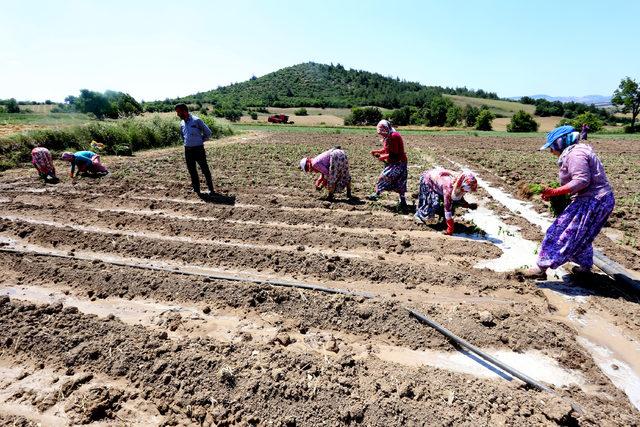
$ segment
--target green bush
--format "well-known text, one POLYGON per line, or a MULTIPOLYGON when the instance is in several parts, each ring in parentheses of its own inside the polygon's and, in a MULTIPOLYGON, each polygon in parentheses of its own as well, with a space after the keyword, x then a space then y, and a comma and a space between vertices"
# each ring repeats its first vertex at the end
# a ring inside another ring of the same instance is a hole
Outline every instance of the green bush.
POLYGON ((300 108, 294 111, 294 115, 299 116, 307 116, 308 114, 307 109, 303 107, 300 108))
POLYGON ((252 120, 256 120, 258 119, 258 115, 257 112, 253 111, 249 113, 251 114, 250 115, 252 119, 252 120))
POLYGON ((392 111, 386 115, 387 119, 396 126, 404 126, 412 124, 412 116, 419 110, 415 107, 407 106, 392 111))
POLYGON ((491 123, 495 116, 487 109, 482 109, 478 115, 476 121, 475 130, 492 131, 492 125, 491 123))
POLYGON ((587 124, 589 127, 589 132, 597 132, 603 129, 604 124, 602 120, 595 114, 591 112, 586 112, 577 116, 573 119, 561 119, 557 126, 568 125, 573 126, 576 130, 580 130, 583 124, 587 124))
POLYGON ((445 126, 452 127, 456 127, 462 119, 462 109, 456 105, 452 105, 448 108, 446 117, 445 126))
POLYGON ((512 117, 510 122, 507 126, 507 132, 537 132, 539 124, 535 120, 532 115, 522 110, 518 110, 512 117))
POLYGON ((20 112, 20 108, 15 98, 11 98, 6 102, 5 107, 7 113, 18 113, 20 112))
MULTIPOLYGON (((123 119, 111 122, 96 122, 81 126, 74 126, 62 129, 51 129, 35 130, 0 138, 0 171, 30 160, 30 151, 37 146, 43 146, 55 153, 85 149, 89 149, 92 140, 105 144, 104 154, 130 155, 135 151, 181 144, 182 140, 178 119, 155 117, 148 120, 136 119, 123 119)), ((209 116, 201 118, 212 131, 212 139, 233 134, 232 130, 227 126, 222 126, 209 116)))
POLYGON ((214 116, 224 118, 232 122, 238 122, 242 116, 243 112, 239 109, 233 108, 218 107, 213 110, 214 116))
POLYGON ((476 107, 469 105, 465 105, 464 110, 463 108, 462 114, 464 122, 467 127, 474 127, 476 124, 477 117, 480 113, 480 109, 476 107))
POLYGON ((356 107, 351 109, 352 111, 344 120, 344 125, 354 125, 358 126, 367 125, 376 125, 383 117, 382 112, 376 107, 356 107))

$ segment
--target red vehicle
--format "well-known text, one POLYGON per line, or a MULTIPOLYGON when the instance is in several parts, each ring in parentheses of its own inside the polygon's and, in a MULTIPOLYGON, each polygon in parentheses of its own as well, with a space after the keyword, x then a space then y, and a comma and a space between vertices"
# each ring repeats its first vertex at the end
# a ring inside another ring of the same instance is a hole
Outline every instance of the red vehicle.
POLYGON ((268 117, 268 122, 272 123, 293 124, 293 122, 288 122, 289 116, 282 114, 276 114, 268 117))

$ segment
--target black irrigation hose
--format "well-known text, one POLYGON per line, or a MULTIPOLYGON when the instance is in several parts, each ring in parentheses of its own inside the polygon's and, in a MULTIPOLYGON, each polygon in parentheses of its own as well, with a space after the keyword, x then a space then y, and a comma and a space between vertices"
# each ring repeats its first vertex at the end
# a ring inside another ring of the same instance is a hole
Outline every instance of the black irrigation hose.
POLYGON ((539 390, 553 393, 553 390, 548 387, 513 368, 503 363, 494 357, 484 352, 477 347, 460 337, 459 337, 438 323, 419 312, 408 307, 404 307, 410 314, 421 322, 431 327, 461 347, 466 349, 475 354, 506 372, 521 380, 531 386, 539 390))
POLYGON ((637 292, 640 293, 640 281, 635 274, 616 262, 603 255, 600 251, 594 250, 593 259, 595 265, 606 274, 618 282, 623 282, 637 292))
MULTIPOLYGON (((369 299, 376 297, 374 294, 326 287, 299 282, 295 282, 276 280, 267 280, 223 274, 209 274, 183 271, 175 269, 152 266, 144 266, 115 261, 100 261, 113 265, 160 271, 185 275, 205 277, 214 279, 263 284, 280 287, 295 288, 334 294, 363 297, 369 299)), ((484 360, 519 379, 528 385, 539 390, 553 394, 557 394, 555 391, 515 369, 505 364, 453 333, 425 315, 409 307, 403 307, 410 315, 439 332, 457 345, 475 354, 484 360)), ((7 248, 0 248, 0 252, 11 253, 29 254, 87 261, 89 260, 69 255, 47 253, 7 248)), ((570 402, 573 409, 577 412, 582 413, 581 408, 574 403, 570 402)))

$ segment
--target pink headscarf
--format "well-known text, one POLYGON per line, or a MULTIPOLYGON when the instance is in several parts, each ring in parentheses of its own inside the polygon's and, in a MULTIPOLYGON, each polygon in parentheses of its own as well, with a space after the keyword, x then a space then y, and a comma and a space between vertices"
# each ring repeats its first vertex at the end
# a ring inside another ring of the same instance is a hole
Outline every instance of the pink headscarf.
POLYGON ((473 192, 477 191, 478 185, 477 180, 472 172, 468 170, 463 170, 459 176, 454 180, 452 192, 452 200, 460 200, 465 193, 473 192))
POLYGON ((61 156, 61 159, 70 162, 74 160, 74 154, 70 152, 63 152, 61 156))
POLYGON ((377 133, 385 139, 392 133, 396 131, 388 120, 382 120, 378 122, 376 129, 377 133))

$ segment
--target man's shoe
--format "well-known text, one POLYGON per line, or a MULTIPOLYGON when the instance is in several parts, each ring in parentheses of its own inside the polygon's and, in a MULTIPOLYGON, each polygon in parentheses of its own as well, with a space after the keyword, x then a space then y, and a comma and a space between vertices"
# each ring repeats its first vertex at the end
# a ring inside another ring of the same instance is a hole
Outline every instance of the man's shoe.
POLYGON ((366 198, 371 201, 375 201, 379 200, 379 196, 380 197, 377 193, 373 193, 369 195, 366 198))

